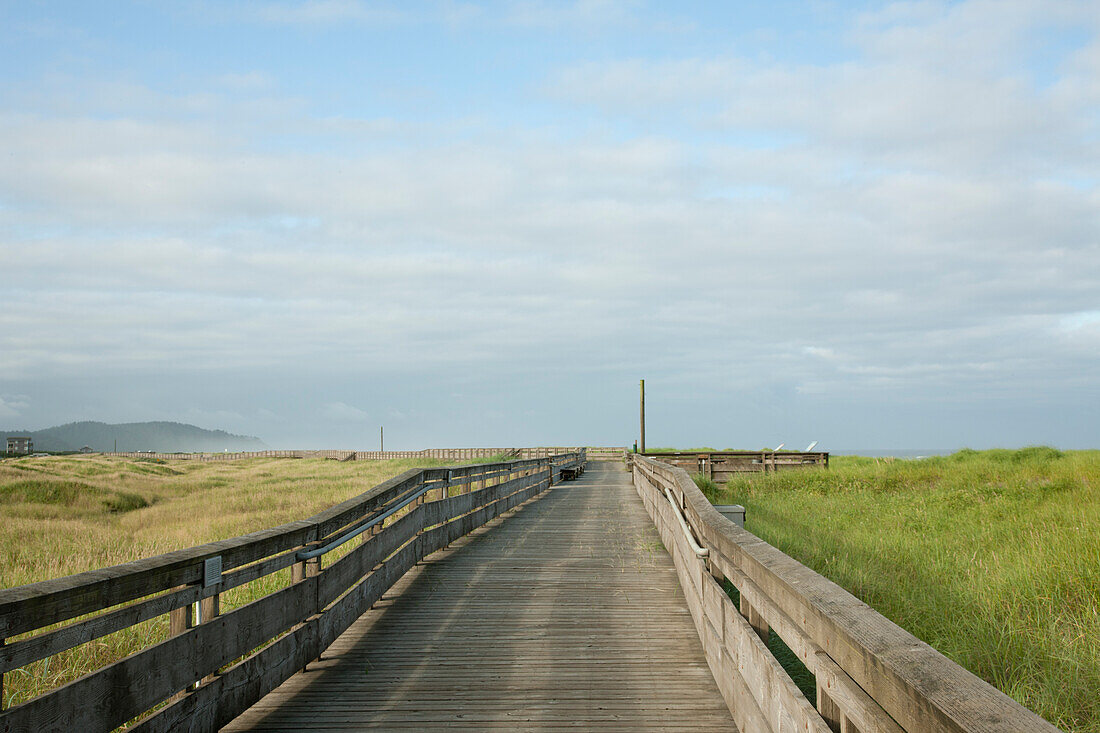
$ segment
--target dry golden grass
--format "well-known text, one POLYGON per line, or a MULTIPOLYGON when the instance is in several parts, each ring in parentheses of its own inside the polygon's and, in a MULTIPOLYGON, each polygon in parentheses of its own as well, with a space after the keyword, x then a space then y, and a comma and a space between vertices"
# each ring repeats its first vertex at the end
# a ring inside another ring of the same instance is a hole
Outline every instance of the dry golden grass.
MULTIPOLYGON (((8 459, 0 462, 0 585, 6 588, 91 570, 235 536, 305 518, 352 497, 410 468, 442 465, 446 462, 427 460, 340 462, 330 460, 269 458, 205 462, 182 460, 172 462, 97 456, 8 459)), ((4 708, 23 702, 167 637, 167 619, 162 616, 4 675, 4 708)), ((285 570, 223 595, 223 613, 286 585, 289 575, 285 570)))

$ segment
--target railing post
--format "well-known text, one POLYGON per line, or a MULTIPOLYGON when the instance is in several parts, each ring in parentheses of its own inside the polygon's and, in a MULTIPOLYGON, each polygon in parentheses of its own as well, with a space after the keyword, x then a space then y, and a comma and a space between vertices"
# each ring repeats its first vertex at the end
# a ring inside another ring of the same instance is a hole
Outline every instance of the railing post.
POLYGON ((749 604, 744 595, 741 595, 740 599, 739 610, 765 644, 769 641, 770 628, 768 624, 760 614, 749 604))
POLYGON ((819 678, 816 683, 816 707, 820 716, 834 733, 859 733, 859 729, 843 713, 840 708, 828 693, 819 678))
MULTIPOLYGON (((193 607, 190 603, 182 607, 173 609, 169 613, 169 636, 172 637, 182 634, 192 627, 193 621, 193 607)), ((178 692, 169 698, 169 702, 173 702, 179 700, 186 694, 187 690, 185 689, 178 692)))
POLYGON ((204 598, 200 601, 200 623, 207 623, 220 615, 220 592, 206 598, 204 598))
MULTIPOLYGON (((4 673, 0 671, 0 711, 3 711, 4 707, 4 697, 3 693, 4 685, 3 683, 4 673)), ((5 640, 2 638, 0 638, 0 648, 4 647, 5 640)))
MULTIPOLYGON (((308 577, 312 577, 318 575, 320 571, 320 558, 318 557, 295 563, 291 565, 291 579, 292 583, 296 583, 304 581, 308 577)), ((308 662, 303 665, 302 672, 307 671, 308 662)))
MULTIPOLYGON (((202 624, 210 622, 215 618, 220 615, 220 593, 216 593, 209 597, 201 599, 199 606, 199 623, 202 624)), ((203 678, 203 682, 213 680, 218 674, 212 673, 203 678)))

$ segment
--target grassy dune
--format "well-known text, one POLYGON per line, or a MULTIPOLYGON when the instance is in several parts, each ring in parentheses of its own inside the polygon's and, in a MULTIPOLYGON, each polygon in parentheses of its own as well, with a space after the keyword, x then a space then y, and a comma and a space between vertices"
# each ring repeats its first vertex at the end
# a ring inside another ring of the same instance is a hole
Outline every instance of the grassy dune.
POLYGON ((1045 447, 1017 451, 968 451, 919 461, 834 457, 828 471, 789 472, 733 479, 726 487, 703 487, 713 502, 746 505, 747 529, 846 588, 887 617, 1068 732, 1100 733, 1100 451, 1059 452, 1045 447))
MULTIPOLYGON (((80 456, 0 460, 0 587, 10 587, 103 567, 234 536, 304 518, 354 496, 409 468, 443 464, 427 460, 342 462, 320 459, 258 459, 206 462, 80 456)), ((167 618, 161 617, 4 675, 4 707, 19 703, 167 637, 167 618)), ((223 594, 223 613, 287 584, 288 569, 223 594)))

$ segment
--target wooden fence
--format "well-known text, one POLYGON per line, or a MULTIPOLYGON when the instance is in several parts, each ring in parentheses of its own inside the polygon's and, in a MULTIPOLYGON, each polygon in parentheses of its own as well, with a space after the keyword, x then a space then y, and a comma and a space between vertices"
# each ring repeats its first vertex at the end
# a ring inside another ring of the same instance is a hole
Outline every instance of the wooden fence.
POLYGON ((888 732, 980 731, 989 733, 1050 732, 1058 729, 874 611, 846 591, 721 516, 697 488, 685 470, 648 457, 634 455, 632 465, 635 486, 671 554, 710 667, 741 731, 888 732), (816 677, 816 705, 807 700, 769 651, 766 641, 770 633, 777 633, 816 677), (726 578, 740 591, 740 606, 736 608, 720 583, 726 578))
POLYGON ((682 468, 690 474, 700 474, 721 484, 738 474, 747 473, 773 472, 781 470, 828 468, 829 452, 724 451, 720 452, 704 452, 684 451, 680 452, 647 452, 645 456, 682 468))
POLYGON ((570 454, 501 463, 411 470, 311 518, 246 535, 94 571, 0 591, 0 701, 3 673, 168 613, 170 637, 52 691, 0 713, 0 731, 107 731, 143 716, 134 731, 217 730, 320 654, 420 559, 548 488, 564 470, 584 465, 584 450, 570 454), (290 584, 226 613, 220 613, 220 594, 290 567, 290 584), (342 544, 345 554, 323 568, 324 554, 342 544))
POLYGON ((474 460, 502 456, 508 458, 526 458, 519 449, 511 448, 434 448, 415 451, 355 451, 354 460, 378 460, 415 459, 419 458, 445 460, 474 460))
MULTIPOLYGON (((427 458, 443 460, 473 460, 500 456, 511 457, 519 457, 521 450, 513 448, 438 448, 412 451, 365 451, 343 450, 277 450, 211 453, 161 453, 149 451, 145 452, 108 452, 103 455, 137 458, 150 458, 162 460, 187 460, 206 461, 235 460, 255 458, 325 458, 344 461, 357 460, 383 460, 427 458)), ((543 456, 554 455, 559 453, 551 453, 543 456)))
POLYGON ((535 458, 568 453, 584 450, 588 461, 623 460, 626 449, 622 447, 539 447, 518 449, 519 457, 526 458, 535 458))
MULTIPOLYGON (((431 459, 455 461, 472 460, 498 457, 526 459, 547 457, 585 450, 583 447, 538 447, 534 448, 433 448, 418 450, 396 451, 312 450, 273 450, 240 452, 206 453, 111 452, 99 454, 135 458, 148 458, 162 460, 186 460, 205 461, 236 460, 252 458, 325 458, 344 461, 361 460, 431 459)), ((620 460, 627 449, 618 447, 587 447, 589 460, 620 460)))

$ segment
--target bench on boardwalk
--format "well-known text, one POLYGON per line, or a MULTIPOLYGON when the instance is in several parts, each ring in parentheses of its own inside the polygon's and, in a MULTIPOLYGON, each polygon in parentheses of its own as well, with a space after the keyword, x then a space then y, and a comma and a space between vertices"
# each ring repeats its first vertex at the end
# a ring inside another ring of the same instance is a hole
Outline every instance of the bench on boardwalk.
POLYGON ((562 481, 574 480, 584 473, 584 465, 574 466, 575 467, 562 468, 560 474, 562 481))

